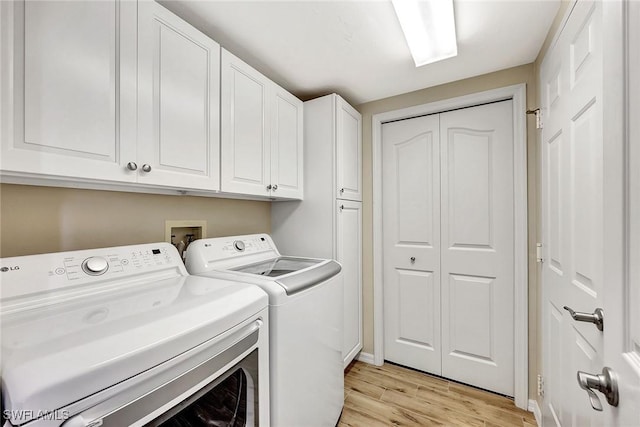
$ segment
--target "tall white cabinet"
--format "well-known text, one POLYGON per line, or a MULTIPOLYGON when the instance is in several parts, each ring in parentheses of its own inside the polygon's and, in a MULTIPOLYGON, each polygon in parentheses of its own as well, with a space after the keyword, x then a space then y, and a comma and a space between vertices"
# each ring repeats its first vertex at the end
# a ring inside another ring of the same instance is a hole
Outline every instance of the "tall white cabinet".
POLYGON ((342 264, 344 281, 344 317, 343 356, 345 367, 351 362, 362 348, 362 122, 361 115, 338 95, 332 94, 304 103, 304 137, 305 143, 304 160, 304 192, 305 198, 303 202, 281 202, 272 204, 272 235, 281 252, 285 254, 335 259, 342 264))

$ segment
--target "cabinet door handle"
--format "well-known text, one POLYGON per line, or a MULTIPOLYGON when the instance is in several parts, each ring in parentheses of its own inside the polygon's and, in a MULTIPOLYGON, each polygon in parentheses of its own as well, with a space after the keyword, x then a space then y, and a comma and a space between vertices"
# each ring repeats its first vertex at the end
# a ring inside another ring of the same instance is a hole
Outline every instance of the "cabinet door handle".
POLYGON ((345 191, 345 189, 343 188, 342 189, 341 187, 340 192, 342 195, 345 191))
POLYGON ((340 205, 339 209, 341 210, 339 211, 343 211, 344 209, 344 205, 340 205))
POLYGON ((147 173, 151 171, 152 169, 152 167, 148 164, 144 164, 142 167, 142 171, 147 173))
POLYGON ((270 184, 266 186, 266 190, 269 191, 272 189, 272 185, 270 184))
POLYGON ((126 166, 129 170, 133 171, 137 170, 138 167, 136 163, 134 162, 128 162, 126 166))
POLYGON ((278 189, 278 185, 276 184, 272 186, 274 192, 275 191, 278 189))

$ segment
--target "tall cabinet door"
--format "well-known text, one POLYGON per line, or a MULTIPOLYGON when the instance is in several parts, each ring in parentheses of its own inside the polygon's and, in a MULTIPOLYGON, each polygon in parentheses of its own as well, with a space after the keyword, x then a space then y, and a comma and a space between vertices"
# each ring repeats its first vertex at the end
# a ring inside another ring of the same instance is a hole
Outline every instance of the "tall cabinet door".
POLYGON ((336 242, 337 248, 336 259, 341 263, 344 281, 343 354, 345 368, 362 348, 362 250, 361 246, 362 232, 362 204, 358 202, 337 200, 337 235, 336 242))
POLYGON ((337 197, 341 199, 362 201, 362 136, 361 132, 362 126, 362 119, 360 114, 340 97, 336 97, 336 141, 337 191, 337 197))
POLYGON ((271 96, 273 121, 271 127, 271 183, 274 196, 301 199, 303 198, 303 102, 278 86, 273 85, 273 96, 271 96))
POLYGON ((268 94, 270 83, 268 79, 244 62, 222 48, 221 61, 221 119, 222 133, 221 154, 222 158, 221 167, 222 174, 221 189, 226 192, 270 196, 270 155, 268 119, 268 94))
POLYGON ((140 1, 139 6, 139 116, 138 170, 139 182, 198 189, 219 190, 219 102, 220 48, 218 44, 154 1, 140 1))
POLYGON ((3 173, 22 172, 57 176, 124 181, 135 181, 136 175, 122 166, 135 155, 136 31, 136 4, 128 1, 88 2, 11 1, 0 3, 3 41, 1 54, 2 64, 2 160, 0 166, 3 173))

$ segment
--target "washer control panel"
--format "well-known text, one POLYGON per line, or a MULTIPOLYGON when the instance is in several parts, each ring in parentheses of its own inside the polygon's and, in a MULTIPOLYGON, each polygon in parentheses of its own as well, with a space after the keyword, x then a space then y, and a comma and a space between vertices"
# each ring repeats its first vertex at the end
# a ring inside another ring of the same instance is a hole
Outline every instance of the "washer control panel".
POLYGON ((267 236, 255 235, 246 236, 224 239, 226 238, 206 239, 205 247, 207 248, 207 252, 216 254, 216 257, 221 256, 225 258, 243 254, 253 254, 272 250, 276 249, 272 246, 272 242, 267 236))
POLYGON ((186 275, 186 269, 175 247, 168 243, 159 243, 141 245, 47 254, 0 259, 0 277, 3 287, 2 299, 38 292, 60 289, 72 286, 125 278, 129 276, 151 273, 174 268, 176 275, 186 275))
POLYGON ((274 258, 280 255, 273 241, 269 235, 265 234, 253 234, 248 235, 201 239, 195 241, 190 244, 187 250, 186 261, 187 270, 193 274, 197 274, 208 271, 212 269, 226 269, 235 267, 239 263, 256 262, 266 259, 274 258))

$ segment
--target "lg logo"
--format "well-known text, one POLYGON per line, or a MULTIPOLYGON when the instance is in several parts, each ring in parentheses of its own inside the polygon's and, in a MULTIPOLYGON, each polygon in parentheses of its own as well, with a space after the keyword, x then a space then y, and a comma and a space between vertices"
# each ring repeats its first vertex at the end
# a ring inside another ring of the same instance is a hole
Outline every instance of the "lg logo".
POLYGON ((12 267, 4 267, 0 268, 0 272, 4 272, 11 271, 19 270, 20 269, 19 266, 14 266, 12 267))

